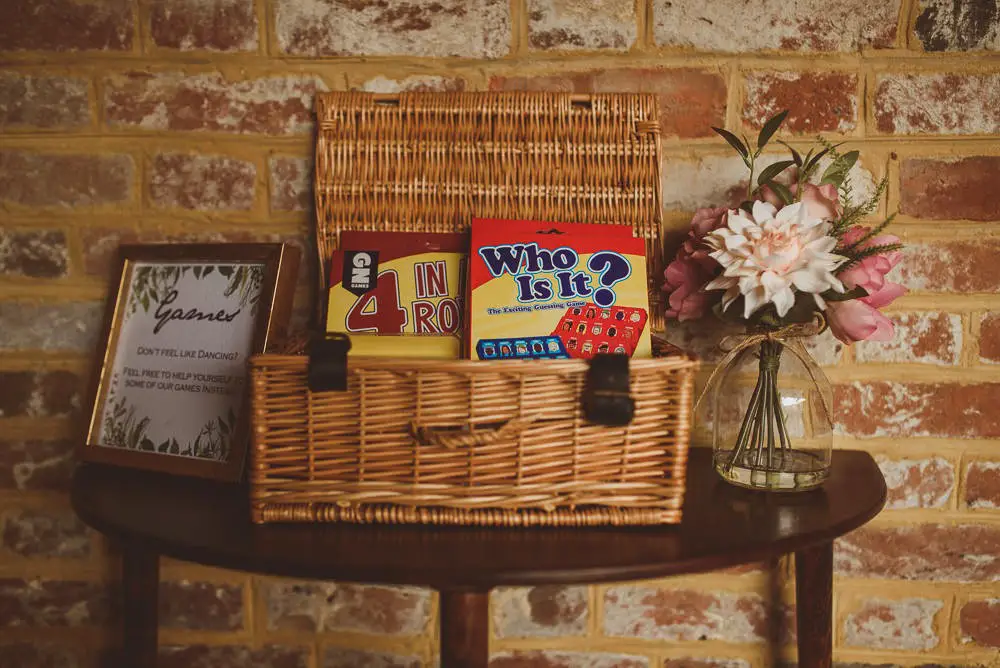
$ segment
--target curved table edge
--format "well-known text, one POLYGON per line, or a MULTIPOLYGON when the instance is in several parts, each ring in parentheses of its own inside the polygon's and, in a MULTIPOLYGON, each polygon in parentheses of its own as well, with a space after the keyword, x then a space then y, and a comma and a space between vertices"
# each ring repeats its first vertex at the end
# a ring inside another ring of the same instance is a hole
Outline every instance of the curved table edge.
POLYGON ((423 586, 438 589, 486 589, 498 586, 524 586, 544 584, 597 584, 701 573, 770 559, 828 542, 866 524, 883 509, 887 498, 887 488, 883 477, 878 501, 864 512, 827 528, 813 536, 808 535, 749 546, 740 556, 723 554, 645 565, 575 569, 571 572, 521 569, 516 572, 495 571, 487 577, 473 577, 457 581, 452 573, 445 569, 439 573, 429 573, 424 577, 395 577, 389 573, 358 567, 338 568, 334 574, 319 568, 304 568, 290 565, 282 560, 251 555, 234 555, 210 548, 178 544, 159 538, 154 534, 126 531, 91 514, 80 500, 76 483, 72 486, 71 501, 73 509, 84 523, 103 534, 120 541, 141 540, 145 547, 161 555, 190 562, 249 573, 274 576, 360 583, 423 586))

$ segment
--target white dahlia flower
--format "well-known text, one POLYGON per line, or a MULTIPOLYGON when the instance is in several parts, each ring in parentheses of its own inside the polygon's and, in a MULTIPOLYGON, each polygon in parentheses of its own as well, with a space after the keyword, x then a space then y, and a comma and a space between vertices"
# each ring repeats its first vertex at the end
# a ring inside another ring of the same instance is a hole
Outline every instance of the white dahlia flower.
POLYGON ((819 309, 825 309, 825 303, 820 294, 830 289, 843 293, 844 286, 833 273, 847 258, 831 252, 837 244, 837 239, 829 235, 831 224, 819 218, 810 216, 806 207, 800 202, 786 206, 779 211, 771 203, 756 201, 751 215, 740 209, 729 212, 727 225, 708 234, 704 241, 715 251, 709 254, 724 268, 724 273, 705 286, 705 290, 725 290, 722 301, 723 311, 740 296, 745 296, 744 317, 749 318, 755 311, 769 303, 774 303, 779 317, 785 316, 796 300, 793 289, 813 294, 819 309))

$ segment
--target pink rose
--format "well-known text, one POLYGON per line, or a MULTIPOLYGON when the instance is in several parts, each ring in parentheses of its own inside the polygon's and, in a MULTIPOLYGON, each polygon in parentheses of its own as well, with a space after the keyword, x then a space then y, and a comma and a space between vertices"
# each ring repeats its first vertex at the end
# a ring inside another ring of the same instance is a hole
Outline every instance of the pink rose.
POLYGON ((667 318, 675 318, 681 321, 698 319, 704 315, 709 303, 709 295, 701 288, 714 277, 714 272, 706 268, 705 263, 693 258, 683 258, 679 257, 669 264, 665 272, 665 282, 663 289, 669 292, 669 307, 666 312, 667 318))
MULTIPOLYGON (((897 250, 867 257, 837 274, 848 290, 860 286, 868 294, 860 300, 875 308, 883 308, 907 291, 903 285, 886 280, 886 276, 901 259, 902 253, 897 250)), ((860 226, 854 226, 846 232, 841 241, 841 247, 846 248, 857 245, 859 241, 867 232, 867 228, 860 226)), ((885 234, 874 237, 861 244, 856 250, 863 250, 871 247, 896 244, 900 243, 900 239, 894 235, 885 234)))
MULTIPOLYGON (((865 290, 867 295, 855 300, 828 303, 827 319, 835 336, 846 343, 863 340, 891 340, 894 334, 894 324, 878 310, 887 305, 907 291, 902 285, 886 280, 886 276, 902 257, 898 250, 867 257, 837 274, 848 290, 859 287, 865 290)), ((862 226, 854 226, 845 233, 840 242, 841 249, 857 246, 857 250, 878 246, 900 243, 899 238, 893 235, 879 235, 857 245, 869 230, 862 226)))
MULTIPOLYGON (((837 188, 832 184, 825 184, 819 187, 808 183, 803 186, 801 201, 805 204, 809 214, 817 218, 828 220, 838 219, 844 209, 840 203, 837 188)), ((795 192, 796 184, 793 184, 791 191, 795 192)))
POLYGON ((697 319, 703 316, 710 303, 709 295, 702 289, 704 285, 714 278, 720 269, 718 263, 708 255, 708 250, 701 241, 709 233, 726 225, 728 209, 724 208, 705 208, 697 211, 692 219, 688 236, 679 249, 676 257, 667 267, 664 274, 666 281, 662 289, 670 294, 668 299, 669 307, 666 312, 667 318, 676 318, 683 321, 697 319))
MULTIPOLYGON (((842 214, 843 208, 839 201, 838 193, 836 187, 830 183, 819 187, 808 183, 803 185, 803 191, 800 200, 806 207, 809 214, 813 217, 830 220, 838 218, 842 214)), ((759 198, 773 205, 779 210, 785 206, 784 202, 778 194, 768 186, 764 184, 758 192, 759 198)), ((789 187, 791 194, 796 194, 798 187, 798 183, 792 183, 789 187)))
POLYGON ((892 340, 894 333, 894 324, 876 308, 869 305, 860 300, 850 300, 839 302, 828 302, 826 312, 826 318, 832 332, 839 340, 849 344, 855 341, 869 340, 882 341, 892 340))
POLYGON ((700 242, 707 234, 725 226, 727 221, 728 209, 724 207, 718 208, 704 208, 696 211, 691 221, 689 234, 678 254, 684 252, 690 255, 707 252, 700 242))

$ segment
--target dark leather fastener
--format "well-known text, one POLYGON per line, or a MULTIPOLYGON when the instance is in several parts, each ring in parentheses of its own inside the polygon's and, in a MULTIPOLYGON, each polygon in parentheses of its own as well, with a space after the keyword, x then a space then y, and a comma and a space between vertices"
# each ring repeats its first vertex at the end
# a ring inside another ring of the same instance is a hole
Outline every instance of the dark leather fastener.
POLYGON ((310 391, 316 392, 331 391, 347 391, 347 354, 351 347, 351 343, 349 337, 343 334, 328 334, 324 336, 316 336, 310 341, 308 349, 308 383, 310 391))
POLYGON ((596 355, 591 359, 583 395, 583 407, 585 416, 589 421, 606 426, 623 426, 629 424, 634 417, 635 403, 630 394, 629 356, 622 354, 602 354, 596 355))

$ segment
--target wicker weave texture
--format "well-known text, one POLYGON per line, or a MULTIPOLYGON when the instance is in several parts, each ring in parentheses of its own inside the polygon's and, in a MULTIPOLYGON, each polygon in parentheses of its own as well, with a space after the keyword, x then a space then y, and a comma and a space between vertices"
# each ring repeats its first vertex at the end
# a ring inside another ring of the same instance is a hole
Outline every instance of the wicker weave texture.
MULTIPOLYGON (((679 522, 683 494, 695 363, 675 351, 657 359, 631 361, 631 392, 636 404, 636 418, 625 428, 609 428, 587 423, 580 409, 587 364, 579 360, 504 362, 350 359, 347 392, 310 393, 306 386, 307 358, 295 355, 261 355, 252 360, 253 435, 252 506, 254 521, 332 521, 521 526, 540 525, 654 524, 679 522)), ((466 231, 472 217, 630 224, 647 242, 651 277, 661 270, 658 130, 655 97, 639 95, 576 96, 541 93, 404 94, 396 98, 357 93, 331 93, 319 96, 319 136, 316 161, 317 239, 323 273, 341 230, 466 231)), ((662 322, 661 308, 652 306, 654 325, 662 322)), ((658 285, 651 281, 650 297, 659 299, 658 285)))

